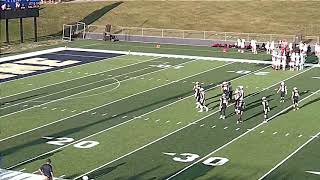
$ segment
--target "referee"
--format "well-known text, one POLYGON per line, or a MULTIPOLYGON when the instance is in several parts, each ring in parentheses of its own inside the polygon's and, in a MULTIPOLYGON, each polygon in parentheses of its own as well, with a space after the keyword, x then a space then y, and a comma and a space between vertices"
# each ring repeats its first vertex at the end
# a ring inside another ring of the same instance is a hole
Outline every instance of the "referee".
POLYGON ((53 180, 53 168, 51 164, 51 160, 49 159, 47 159, 46 163, 41 166, 39 170, 42 175, 46 177, 46 180, 53 180))

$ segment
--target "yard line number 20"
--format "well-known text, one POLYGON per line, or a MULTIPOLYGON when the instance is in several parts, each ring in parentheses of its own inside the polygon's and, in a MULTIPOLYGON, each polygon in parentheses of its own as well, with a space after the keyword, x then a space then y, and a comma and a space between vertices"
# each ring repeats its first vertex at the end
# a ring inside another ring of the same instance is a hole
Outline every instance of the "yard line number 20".
MULTIPOLYGON (((49 144, 59 146, 63 146, 69 144, 67 143, 71 143, 75 141, 73 138, 63 137, 59 137, 61 138, 56 138, 53 140, 47 142, 47 144, 49 144)), ((81 149, 86 149, 91 148, 99 144, 99 142, 95 141, 80 141, 73 145, 73 147, 81 149)))

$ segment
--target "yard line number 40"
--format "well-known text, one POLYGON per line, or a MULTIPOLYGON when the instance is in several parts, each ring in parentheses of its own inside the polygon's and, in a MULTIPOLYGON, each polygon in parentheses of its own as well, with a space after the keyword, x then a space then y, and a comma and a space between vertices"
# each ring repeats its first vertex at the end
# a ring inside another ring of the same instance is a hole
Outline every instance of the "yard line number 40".
MULTIPOLYGON (((51 137, 43 137, 46 139, 53 139, 45 143, 58 146, 63 146, 69 144, 67 143, 71 143, 75 141, 74 138, 62 137, 57 138, 51 137)), ((95 141, 81 141, 74 144, 73 147, 81 149, 86 149, 91 148, 99 144, 99 142, 95 141)))
MULTIPOLYGON (((188 162, 192 162, 201 157, 197 154, 189 153, 182 153, 177 155, 177 153, 163 153, 163 154, 171 156, 173 156, 173 158, 172 159, 177 162, 188 163, 188 162)), ((229 159, 221 157, 210 157, 208 158, 201 163, 208 166, 221 166, 228 162, 229 160, 229 159)))

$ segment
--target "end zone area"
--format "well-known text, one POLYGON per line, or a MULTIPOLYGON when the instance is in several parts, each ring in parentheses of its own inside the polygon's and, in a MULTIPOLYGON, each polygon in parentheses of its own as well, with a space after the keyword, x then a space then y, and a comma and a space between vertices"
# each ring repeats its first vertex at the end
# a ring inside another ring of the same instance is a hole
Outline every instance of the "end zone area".
MULTIPOLYGON (((32 66, 53 66, 49 73, 37 72, 36 76, 8 80, 0 84, 1 88, 0 142, 1 168, 11 170, 35 173, 47 157, 51 159, 55 169, 55 176, 68 179, 80 179, 85 175, 92 179, 253 179, 259 178, 306 141, 319 130, 320 124, 316 119, 318 112, 314 110, 319 108, 320 71, 318 67, 311 66, 302 71, 273 71, 269 62, 253 60, 180 55, 103 50, 99 49, 61 48, 61 51, 27 57, 18 57, 9 63, 28 65, 32 62, 37 62, 32 66), (243 124, 236 124, 236 117, 234 113, 233 102, 229 105, 226 120, 219 119, 219 99, 221 95, 220 84, 224 81, 230 81, 234 88, 244 86, 246 94, 246 107, 243 124), (295 112, 291 110, 290 94, 286 98, 285 103, 280 103, 276 89, 281 81, 285 81, 289 91, 294 87, 298 87, 301 92, 301 109, 295 112), (200 113, 196 110, 192 88, 197 80, 206 90, 209 112, 200 113), (260 99, 264 96, 268 97, 271 107, 269 123, 262 123, 263 115, 260 99), (50 59, 58 64, 71 60, 85 62, 59 67, 45 64, 50 59), (312 119, 308 121, 301 121, 302 118, 312 119)), ((310 171, 318 170, 310 167, 310 171)))

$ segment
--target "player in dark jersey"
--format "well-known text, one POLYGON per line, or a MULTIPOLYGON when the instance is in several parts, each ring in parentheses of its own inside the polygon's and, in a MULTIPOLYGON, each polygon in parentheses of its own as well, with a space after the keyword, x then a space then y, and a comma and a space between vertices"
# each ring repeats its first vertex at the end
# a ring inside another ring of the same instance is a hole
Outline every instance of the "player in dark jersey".
POLYGON ((193 88, 195 100, 196 100, 196 108, 200 108, 201 104, 200 106, 200 91, 201 85, 200 87, 199 82, 196 82, 193 88))
POLYGON ((300 94, 299 93, 298 89, 295 87, 294 86, 292 93, 293 108, 294 111, 299 109, 298 105, 299 101, 300 94))
POLYGON ((223 82, 221 86, 221 89, 222 93, 226 95, 226 97, 229 97, 229 86, 227 82, 223 82))
POLYGON ((228 82, 228 86, 229 90, 228 88, 229 93, 229 97, 228 97, 231 102, 233 98, 233 91, 232 87, 231 82, 228 82))
POLYGON ((203 109, 207 110, 205 111, 208 112, 208 108, 205 104, 206 96, 205 98, 205 93, 203 88, 200 88, 200 102, 199 100, 200 106, 200 110, 197 112, 203 112, 203 109))
POLYGON ((268 112, 270 112, 269 102, 268 101, 266 97, 263 97, 262 99, 262 103, 264 114, 264 122, 267 122, 268 116, 268 112))
POLYGON ((282 83, 281 81, 280 86, 278 89, 277 93, 281 92, 280 93, 280 102, 284 102, 285 96, 286 94, 287 96, 287 87, 283 81, 282 83))
POLYGON ((220 99, 220 119, 225 119, 225 112, 228 104, 228 100, 225 94, 222 94, 221 98, 220 99))
POLYGON ((245 104, 244 100, 242 100, 240 99, 237 104, 236 107, 236 113, 238 117, 237 122, 237 124, 244 122, 242 120, 243 111, 244 113, 245 104))

